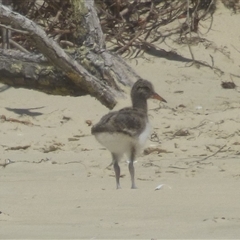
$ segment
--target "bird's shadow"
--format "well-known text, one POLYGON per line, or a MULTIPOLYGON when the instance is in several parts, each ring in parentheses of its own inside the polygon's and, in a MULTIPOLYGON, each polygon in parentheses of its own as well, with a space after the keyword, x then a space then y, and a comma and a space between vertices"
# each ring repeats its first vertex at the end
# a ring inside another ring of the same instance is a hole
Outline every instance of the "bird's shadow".
POLYGON ((33 117, 39 116, 44 114, 40 112, 31 111, 33 110, 40 109, 44 108, 44 105, 43 107, 29 108, 13 108, 5 107, 6 110, 11 111, 19 115, 27 115, 33 117))

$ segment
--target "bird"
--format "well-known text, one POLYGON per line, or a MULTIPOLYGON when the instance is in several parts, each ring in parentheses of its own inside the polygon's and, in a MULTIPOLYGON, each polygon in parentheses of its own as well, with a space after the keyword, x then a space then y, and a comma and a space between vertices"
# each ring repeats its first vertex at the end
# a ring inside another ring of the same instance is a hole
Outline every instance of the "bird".
POLYGON ((132 107, 126 107, 118 111, 113 111, 103 116, 98 123, 92 126, 91 132, 95 137, 97 141, 111 152, 112 158, 112 164, 115 172, 116 184, 116 188, 120 190, 120 170, 119 163, 124 154, 127 156, 129 165, 128 166, 131 178, 131 188, 136 190, 134 162, 137 156, 143 147, 150 133, 151 129, 148 119, 148 111, 147 100, 151 98, 167 103, 167 101, 155 92, 152 83, 147 80, 140 78, 133 85, 131 91, 131 95, 132 107))

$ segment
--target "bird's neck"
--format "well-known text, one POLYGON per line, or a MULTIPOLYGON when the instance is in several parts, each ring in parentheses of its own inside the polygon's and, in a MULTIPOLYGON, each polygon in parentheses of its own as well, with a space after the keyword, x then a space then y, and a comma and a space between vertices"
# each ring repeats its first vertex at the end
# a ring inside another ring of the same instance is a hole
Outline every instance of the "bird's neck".
POLYGON ((132 104, 133 108, 137 108, 142 110, 147 113, 148 108, 147 105, 147 100, 142 98, 133 97, 132 100, 132 104))

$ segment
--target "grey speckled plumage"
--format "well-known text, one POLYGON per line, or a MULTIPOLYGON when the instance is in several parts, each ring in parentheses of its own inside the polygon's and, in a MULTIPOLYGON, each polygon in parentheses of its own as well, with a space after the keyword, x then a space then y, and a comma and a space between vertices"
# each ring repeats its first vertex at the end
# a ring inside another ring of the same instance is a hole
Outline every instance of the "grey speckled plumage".
POLYGON ((118 133, 122 133, 132 137, 137 137, 144 129, 147 121, 147 117, 146 113, 142 109, 132 108, 124 108, 118 111, 112 112, 104 116, 103 116, 99 123, 93 126, 92 130, 92 134, 101 133, 101 132, 118 133))
POLYGON ((136 155, 141 149, 144 145, 150 132, 150 126, 148 122, 147 107, 147 99, 152 98, 162 101, 167 102, 155 92, 153 87, 151 83, 147 80, 139 79, 133 86, 131 91, 132 107, 124 108, 118 111, 111 112, 101 118, 101 119, 97 124, 92 127, 92 133, 100 143, 104 146, 111 152, 113 160, 113 164, 115 172, 117 188, 120 188, 119 177, 120 179, 120 168, 118 163, 125 153, 129 159, 129 169, 131 177, 132 184, 132 188, 136 188, 134 177, 134 168, 133 163, 135 159, 136 155))

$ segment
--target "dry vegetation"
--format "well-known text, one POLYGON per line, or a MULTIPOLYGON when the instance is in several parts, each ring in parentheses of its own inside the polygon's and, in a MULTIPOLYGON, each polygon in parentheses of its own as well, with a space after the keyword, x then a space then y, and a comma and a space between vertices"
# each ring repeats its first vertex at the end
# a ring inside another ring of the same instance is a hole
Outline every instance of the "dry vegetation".
MULTIPOLYGON (((119 54, 125 53, 135 57, 141 52, 153 47, 155 42, 164 41, 167 37, 178 34, 181 43, 187 43, 186 38, 190 41, 189 33, 198 33, 199 25, 207 19, 212 18, 216 8, 217 0, 130 0, 95 0, 96 5, 103 31, 106 36, 106 42, 111 43, 111 48, 119 54), (175 28, 166 29, 167 25, 175 21, 182 22, 175 28)), ((84 40, 79 38, 76 33, 78 22, 71 16, 75 16, 71 5, 75 2, 71 0, 54 1, 50 0, 29 0, 19 1, 3 0, 3 4, 8 4, 14 10, 33 20, 43 28, 49 36, 55 39, 63 48, 76 47, 81 45, 84 40)), ((36 50, 26 36, 18 31, 12 33, 12 38, 11 42, 12 48, 19 48, 31 51, 36 50)), ((224 5, 236 14, 240 9, 240 4, 239 0, 221 0, 224 5)), ((209 28, 212 28, 210 23, 209 28)))
POLYGON ((201 21, 205 21, 207 18, 211 18, 216 8, 215 3, 216 1, 201 0, 197 1, 195 0, 187 1, 171 0, 160 1, 162 0, 154 1, 149 0, 135 1, 129 1, 123 0, 121 1, 115 1, 111 4, 109 3, 113 1, 102 1, 105 2, 98 5, 100 19, 103 29, 107 36, 107 40, 113 44, 113 48, 119 53, 127 51, 132 55, 137 56, 142 50, 145 51, 155 46, 153 44, 158 41, 163 42, 168 36, 177 35, 182 39, 188 37, 191 32, 197 33, 201 21), (165 27, 176 21, 182 22, 176 27, 172 28, 172 27, 167 28, 165 27))
POLYGON ((236 13, 240 11, 240 1, 238 0, 222 0, 223 4, 228 8, 233 10, 234 13, 236 13))
MULTIPOLYGON (((227 56, 228 54, 220 47, 215 46, 203 37, 203 28, 205 33, 211 29, 215 11, 219 5, 220 0, 97 0, 93 1, 65 0, 15 0, 0 0, 0 2, 9 7, 1 6, 1 13, 6 19, 0 25, 2 32, 0 40, 0 48, 13 51, 4 51, 9 61, 20 54, 22 61, 28 53, 28 60, 19 76, 19 70, 7 67, 2 56, 2 77, 1 82, 12 86, 32 88, 53 94, 68 95, 82 95, 89 94, 95 97, 105 105, 111 108, 116 104, 116 92, 121 92, 121 88, 118 84, 130 85, 134 79, 140 77, 116 54, 121 54, 125 57, 134 58, 145 52, 167 58, 173 58, 193 64, 202 65, 222 73, 222 71, 214 66, 214 62, 212 58, 212 65, 196 59, 190 45, 202 42, 227 56), (56 69, 46 82, 45 75, 39 78, 39 73, 31 74, 37 69, 31 66, 34 55, 34 62, 38 62, 38 53, 43 54, 56 69), (170 39, 180 44, 186 44, 192 57, 186 59, 173 49, 168 52, 160 47, 166 39, 170 39), (27 79, 33 79, 37 76, 36 83, 27 79), (28 22, 27 28, 25 28, 24 20, 28 22), (55 79, 63 79, 61 83, 55 79), (21 14, 15 14, 10 9, 21 14), (18 19, 24 19, 23 23, 18 19), (108 49, 104 48, 107 43, 108 49), (11 19, 8 18, 11 12, 11 19), (14 77, 9 78, 10 74, 14 77), (55 86, 57 81, 59 85, 55 86)), ((222 0, 223 4, 235 13, 239 10, 239 1, 222 0)))
MULTIPOLYGON (((164 39, 174 34, 179 36, 180 41, 186 43, 186 38, 190 39, 189 33, 198 33, 200 22, 213 17, 216 7, 217 0, 189 0, 184 1, 176 0, 105 0, 95 0, 102 28, 106 36, 106 41, 110 43, 113 50, 120 54, 124 53, 130 56, 136 56, 141 52, 153 47, 155 42, 164 41, 164 39), (182 22, 175 28, 166 29, 167 25, 175 21, 182 22)), ((67 0, 60 1, 44 0, 25 0, 23 1, 6 1, 13 9, 39 24, 42 28, 64 48, 68 48, 80 46, 84 40, 80 38, 76 34, 78 24, 72 16, 74 15, 71 5, 75 1, 67 0)), ((27 37, 27 36, 18 32, 12 32, 12 38, 11 45, 16 48, 21 47, 29 51, 36 50, 27 37)), ((239 8, 239 0, 222 0, 225 6, 232 9, 235 13, 239 8)))
MULTIPOLYGON (((137 56, 141 53, 155 47, 154 43, 163 41, 168 37, 175 35, 179 36, 179 43, 187 43, 193 39, 195 40, 202 22, 212 18, 216 8, 217 0, 153 0, 97 0, 95 1, 103 32, 106 36, 106 42, 110 43, 111 49, 120 54, 125 53, 125 55, 133 57, 137 56), (165 28, 175 21, 179 21, 177 28, 165 28), (189 33, 196 33, 194 37, 189 33)), ((78 37, 76 33, 78 23, 75 19, 73 9, 70 5, 75 3, 71 0, 56 1, 48 0, 32 0, 16 1, 4 0, 8 4, 16 11, 33 20, 45 30, 49 36, 53 38, 64 48, 70 48, 80 46, 84 40, 78 37)), ((12 48, 20 48, 20 50, 32 51, 36 50, 25 34, 18 32, 12 32, 12 38, 11 42, 12 48)), ((239 0, 222 0, 223 4, 235 13, 239 11, 240 7, 239 0)), ((209 29, 212 27, 210 23, 209 29)))

